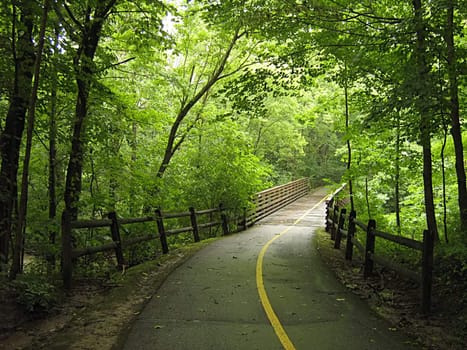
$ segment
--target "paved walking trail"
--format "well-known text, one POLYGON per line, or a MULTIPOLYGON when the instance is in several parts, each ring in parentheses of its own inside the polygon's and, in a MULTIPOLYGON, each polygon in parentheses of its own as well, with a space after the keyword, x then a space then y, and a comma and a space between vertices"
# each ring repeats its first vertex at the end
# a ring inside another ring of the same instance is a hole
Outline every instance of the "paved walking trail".
POLYGON ((324 225, 324 189, 320 189, 272 215, 245 232, 232 235, 216 241, 199 252, 170 275, 132 326, 123 348, 127 350, 145 349, 158 350, 255 350, 293 349, 302 350, 352 350, 379 349, 384 350, 413 349, 405 338, 371 312, 366 305, 338 282, 331 271, 322 264, 313 242, 313 232, 324 225))

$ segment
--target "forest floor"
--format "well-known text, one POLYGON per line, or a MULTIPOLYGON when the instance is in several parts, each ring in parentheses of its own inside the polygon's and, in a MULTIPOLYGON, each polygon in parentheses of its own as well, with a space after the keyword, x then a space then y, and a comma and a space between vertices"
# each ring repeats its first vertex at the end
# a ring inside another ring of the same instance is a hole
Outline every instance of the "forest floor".
MULTIPOLYGON (((77 280, 72 291, 48 318, 27 321, 27 317, 14 307, 15 303, 8 300, 10 296, 0 289, 0 349, 103 349, 118 349, 132 321, 172 271, 210 241, 205 241, 200 244, 192 245, 176 250, 155 260, 128 269, 125 273, 113 276, 112 281, 92 280, 77 280)), ((319 230, 316 243, 321 257, 344 285, 366 301, 377 313, 391 322, 395 329, 400 329, 421 344, 421 348, 433 350, 448 350, 467 349, 467 307, 454 303, 464 297, 464 290, 446 289, 435 286, 433 313, 429 318, 419 314, 419 289, 411 283, 400 279, 389 271, 379 270, 373 278, 362 279, 361 264, 358 260, 351 263, 344 261, 341 251, 332 248, 332 243, 325 231, 319 230), (443 298, 435 296, 442 294, 443 298)))

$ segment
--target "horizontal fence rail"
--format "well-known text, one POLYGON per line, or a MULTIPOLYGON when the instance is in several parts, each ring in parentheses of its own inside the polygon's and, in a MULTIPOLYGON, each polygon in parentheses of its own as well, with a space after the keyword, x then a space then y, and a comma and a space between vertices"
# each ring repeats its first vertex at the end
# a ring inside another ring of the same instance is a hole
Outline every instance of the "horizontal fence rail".
MULTIPOLYGON (((159 239, 163 254, 169 253, 167 237, 192 232, 194 242, 200 242, 199 230, 215 227, 221 227, 224 235, 229 234, 229 227, 227 211, 221 203, 217 208, 198 210, 191 208, 187 211, 178 213, 164 212, 159 209, 155 210, 154 215, 137 218, 118 218, 117 212, 109 212, 107 219, 71 221, 64 213, 62 217, 62 275, 65 288, 70 290, 72 282, 73 261, 81 257, 107 251, 114 251, 119 269, 126 266, 123 249, 140 243, 159 239), (81 247, 73 247, 72 240, 72 231, 79 229, 104 228, 109 227, 111 242, 97 246, 81 247), (124 225, 153 222, 158 231, 138 237, 128 238, 122 241, 120 232, 124 225), (168 221, 174 219, 189 219, 189 226, 166 229, 168 221), (209 216, 209 222, 198 222, 201 216, 209 216), (217 216, 217 220, 211 219, 217 216)), ((245 209, 241 219, 236 218, 237 230, 245 229, 261 219, 299 198, 309 192, 308 179, 300 179, 290 183, 259 192, 253 198, 254 209, 247 214, 245 209)))
POLYGON ((167 237, 183 233, 192 232, 195 243, 200 241, 199 229, 221 226, 224 235, 229 233, 227 218, 225 211, 221 203, 218 208, 197 211, 193 208, 189 208, 189 211, 178 213, 164 213, 159 209, 154 212, 154 216, 149 216, 138 218, 118 218, 116 212, 109 212, 108 219, 94 220, 86 220, 72 221, 62 218, 62 238, 68 238, 68 242, 63 242, 63 251, 62 255, 63 265, 62 267, 64 284, 66 288, 71 288, 73 261, 80 257, 106 251, 114 251, 119 269, 126 265, 123 253, 123 249, 140 243, 159 239, 164 254, 169 253, 169 247, 167 241, 167 237), (106 244, 81 248, 73 248, 71 242, 72 230, 79 229, 102 228, 109 227, 112 241, 106 244), (138 237, 129 238, 122 241, 120 233, 123 225, 153 222, 157 228, 157 232, 138 237), (165 224, 167 220, 176 219, 189 218, 192 225, 173 229, 166 229, 165 224), (218 220, 202 223, 197 223, 200 216, 214 214, 218 216, 218 220))
POLYGON ((352 261, 354 245, 364 258, 364 277, 366 278, 372 274, 375 263, 391 269, 403 276, 412 280, 420 284, 422 289, 421 302, 421 308, 423 313, 429 313, 431 306, 432 278, 433 262, 433 235, 426 229, 423 234, 423 241, 419 241, 381 231, 376 229, 376 220, 369 220, 366 224, 357 220, 357 215, 355 211, 351 211, 348 215, 346 208, 342 208, 343 204, 338 198, 344 187, 343 185, 328 198, 326 208, 326 219, 325 223, 326 231, 330 233, 331 238, 334 242, 334 248, 340 249, 342 238, 346 238, 345 258, 352 261), (422 256, 421 271, 413 271, 382 256, 375 254, 375 245, 377 237, 406 247, 421 252, 422 256), (360 230, 365 234, 365 245, 356 238, 360 230))
POLYGON ((253 204, 253 209, 249 211, 245 211, 243 219, 241 224, 245 229, 253 225, 260 220, 291 203, 310 192, 309 178, 303 178, 298 180, 262 191, 256 194, 252 200, 253 204))

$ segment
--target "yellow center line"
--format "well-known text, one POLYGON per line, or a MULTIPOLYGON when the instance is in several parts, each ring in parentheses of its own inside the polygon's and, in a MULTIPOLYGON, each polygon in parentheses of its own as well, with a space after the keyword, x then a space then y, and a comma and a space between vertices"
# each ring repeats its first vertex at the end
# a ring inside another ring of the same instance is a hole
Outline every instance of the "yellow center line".
POLYGON ((263 246, 258 256, 256 267, 256 276, 257 288, 261 303, 266 314, 277 336, 285 350, 296 350, 296 349, 283 327, 279 319, 273 309, 269 299, 264 285, 263 274, 263 262, 265 254, 270 245, 277 239, 289 231, 294 226, 304 219, 304 217, 320 205, 327 197, 326 196, 310 209, 308 210, 289 227, 277 234, 263 246))

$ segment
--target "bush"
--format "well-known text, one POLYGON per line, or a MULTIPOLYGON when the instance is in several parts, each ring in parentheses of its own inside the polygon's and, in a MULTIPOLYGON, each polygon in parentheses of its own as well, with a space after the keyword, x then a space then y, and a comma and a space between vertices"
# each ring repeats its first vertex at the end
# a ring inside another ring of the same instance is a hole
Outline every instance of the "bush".
POLYGON ((17 302, 28 312, 41 314, 46 313, 50 313, 57 302, 58 295, 55 286, 51 285, 43 276, 28 274, 21 275, 13 282, 13 286, 17 294, 17 302))

